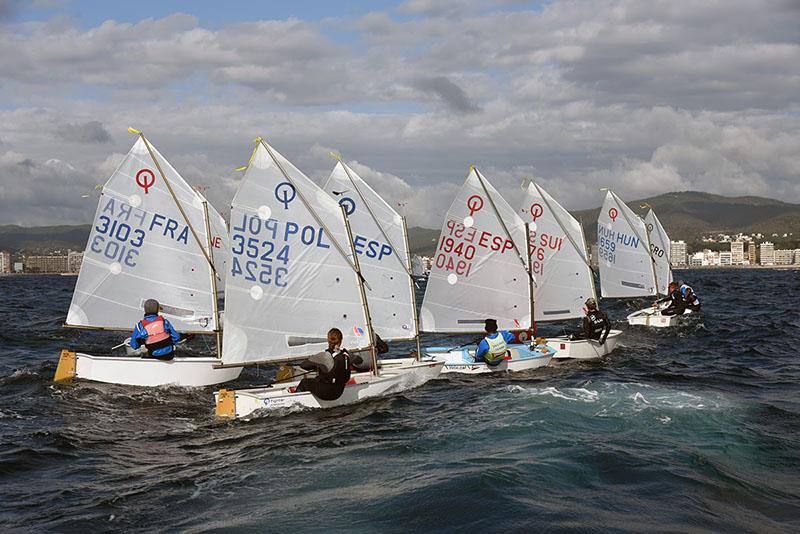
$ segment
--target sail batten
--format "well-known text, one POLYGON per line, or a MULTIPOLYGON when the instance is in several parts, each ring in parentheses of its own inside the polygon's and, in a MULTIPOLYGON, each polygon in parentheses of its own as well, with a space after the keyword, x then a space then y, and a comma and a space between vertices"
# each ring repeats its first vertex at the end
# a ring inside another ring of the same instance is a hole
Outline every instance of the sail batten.
POLYGON ((612 192, 608 190, 598 220, 598 250, 601 286, 601 295, 605 298, 639 297, 655 295, 657 291, 654 271, 649 242, 644 221, 612 192))
POLYGON ((209 216, 213 231, 209 239, 206 228, 205 198, 191 187, 153 146, 140 136, 126 156, 103 187, 67 318, 67 326, 110 329, 131 329, 142 316, 142 302, 150 297, 158 300, 164 309, 163 314, 178 330, 192 332, 211 332, 218 328, 214 306, 214 296, 211 281, 212 269, 206 257, 208 250, 201 243, 217 243, 220 251, 218 261, 224 265, 227 234, 224 219, 209 205, 209 216), (174 198, 164 185, 164 175, 173 186, 174 198), (202 240, 199 244, 191 233, 191 227, 195 228, 202 240))
POLYGON ((556 321, 582 317, 584 304, 587 298, 596 298, 592 279, 593 274, 589 265, 588 255, 585 249, 582 225, 550 195, 536 183, 530 183, 526 191, 520 211, 523 218, 529 221, 530 235, 531 270, 537 278, 537 285, 535 289, 535 321, 556 321))

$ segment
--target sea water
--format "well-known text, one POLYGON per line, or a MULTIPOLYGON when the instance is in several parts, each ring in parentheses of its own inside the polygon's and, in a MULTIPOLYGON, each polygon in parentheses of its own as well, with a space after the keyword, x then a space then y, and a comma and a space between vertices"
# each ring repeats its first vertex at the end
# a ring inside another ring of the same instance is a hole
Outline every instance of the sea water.
MULTIPOLYGON (((0 530, 195 532, 214 530, 323 532, 486 531, 709 531, 800 532, 800 270, 716 270, 678 271, 695 289, 703 302, 703 316, 677 328, 658 330, 627 326, 625 316, 648 301, 602 303, 617 327, 625 331, 620 348, 602 361, 562 365, 516 374, 466 377, 451 374, 410 392, 336 409, 269 414, 246 421, 220 421, 213 416, 213 388, 134 388, 87 382, 58 386, 51 382, 61 347, 105 353, 123 337, 62 329, 75 277, 1 277, 3 307, 0 345, 0 530)), ((234 385, 260 384, 275 376, 273 366, 247 369, 234 385)), ((464 343, 472 337, 425 336, 422 344, 464 343)), ((211 354, 214 339, 194 339, 193 351, 211 354)), ((392 344, 392 355, 407 355, 413 344, 392 344)), ((562 326, 549 326, 542 333, 562 333, 562 326)))

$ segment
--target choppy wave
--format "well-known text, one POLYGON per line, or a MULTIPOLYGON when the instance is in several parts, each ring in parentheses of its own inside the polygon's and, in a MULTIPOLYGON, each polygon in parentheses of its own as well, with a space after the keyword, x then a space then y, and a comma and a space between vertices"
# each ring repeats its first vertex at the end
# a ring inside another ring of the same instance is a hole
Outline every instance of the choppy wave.
MULTIPOLYGON (((800 526, 800 449, 800 321, 795 309, 800 297, 797 271, 719 271, 683 272, 697 290, 706 309, 702 319, 666 332, 626 327, 620 349, 601 362, 574 363, 510 376, 448 377, 386 397, 326 411, 302 410, 232 422, 213 417, 212 388, 129 388, 107 384, 54 385, 50 381, 60 349, 66 346, 102 352, 119 342, 113 334, 89 334, 60 328, 75 280, 67 277, 0 278, 0 287, 12 312, 0 348, 0 524, 9 529, 70 531, 91 529, 159 532, 237 529, 256 531, 532 531, 537 530, 702 531, 797 531, 800 526)), ((233 386, 259 384, 273 377, 274 368, 249 368, 233 386)), ((624 315, 644 302, 605 303, 607 311, 624 326, 624 315)), ((464 342, 454 337, 430 336, 428 343, 464 342)), ((542 326, 545 336, 563 332, 562 326, 542 326)), ((414 347, 398 343, 392 348, 398 356, 414 347)), ((201 341, 192 350, 211 352, 201 341)))

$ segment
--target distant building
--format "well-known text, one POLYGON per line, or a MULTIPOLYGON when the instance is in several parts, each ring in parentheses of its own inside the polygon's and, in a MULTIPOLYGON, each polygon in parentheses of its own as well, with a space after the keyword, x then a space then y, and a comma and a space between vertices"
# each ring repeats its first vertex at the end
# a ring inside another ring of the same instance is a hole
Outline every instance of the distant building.
POLYGON ((774 251, 774 261, 775 265, 790 265, 794 263, 795 255, 795 251, 788 249, 779 249, 774 251))
POLYGON ((754 241, 750 241, 747 245, 747 258, 750 265, 755 265, 757 260, 757 252, 756 254, 757 246, 754 241))
POLYGON ((687 250, 686 243, 681 240, 679 241, 670 241, 670 261, 673 267, 677 267, 686 266, 687 262, 687 250))
POLYGON ((761 265, 775 265, 774 243, 766 241, 760 244, 760 261, 761 265))
POLYGON ((795 251, 794 264, 796 265, 800 265, 800 249, 796 249, 795 251))
POLYGON ((732 242, 731 243, 731 265, 744 265, 744 242, 737 240, 732 242))
POLYGON ((78 273, 80 270, 84 252, 78 252, 69 250, 67 256, 67 272, 72 273, 78 273))
POLYGON ((689 266, 694 267, 699 267, 704 265, 704 252, 699 252, 693 254, 689 259, 689 266))
POLYGON ((732 252, 723 251, 719 253, 719 266, 729 266, 733 265, 732 260, 732 252))
POLYGON ((10 273, 12 269, 11 256, 10 251, 0 251, 0 273, 10 273))
POLYGON ((13 272, 16 273, 22 273, 23 271, 23 263, 21 262, 14 262, 13 265, 13 272))
POLYGON ((24 259, 24 271, 27 273, 61 273, 68 272, 68 257, 63 255, 58 256, 26 256, 24 259))

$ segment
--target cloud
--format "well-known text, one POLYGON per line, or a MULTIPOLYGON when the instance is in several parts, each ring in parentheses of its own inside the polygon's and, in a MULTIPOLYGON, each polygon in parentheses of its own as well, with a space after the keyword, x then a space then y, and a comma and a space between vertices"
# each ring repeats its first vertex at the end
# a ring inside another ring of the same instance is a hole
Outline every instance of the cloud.
POLYGON ((463 112, 474 112, 480 109, 472 103, 462 89, 457 85, 443 76, 436 77, 418 79, 413 83, 414 87, 425 93, 430 93, 434 95, 444 103, 452 110, 463 112))
POLYGON ((111 20, 85 29, 62 19, 0 24, 0 82, 3 165, 0 169, 1 223, 53 220, 87 222, 95 209, 79 199, 82 189, 106 180, 115 161, 131 147, 126 126, 140 127, 190 183, 208 185, 208 198, 224 212, 241 178, 233 169, 247 161, 253 136, 263 135, 313 179, 322 180, 333 167, 327 147, 335 148, 391 202, 406 199, 409 224, 437 227, 471 164, 477 165, 513 205, 522 177, 533 176, 568 208, 588 208, 600 203, 599 187, 615 187, 625 199, 687 188, 726 194, 758 194, 800 202, 800 73, 800 11, 794 2, 733 0, 708 2, 608 0, 556 0, 530 10, 503 2, 441 2, 414 0, 390 10, 340 17, 334 22, 292 19, 251 21, 205 26, 189 13, 128 23, 111 20), (40 197, 54 204, 51 211, 39 206, 40 197))
POLYGON ((68 142, 81 143, 109 143, 113 140, 110 135, 99 121, 90 121, 83 123, 78 123, 64 124, 58 127, 55 132, 58 137, 68 142))

